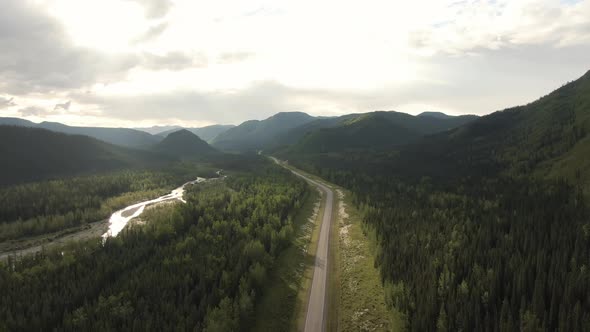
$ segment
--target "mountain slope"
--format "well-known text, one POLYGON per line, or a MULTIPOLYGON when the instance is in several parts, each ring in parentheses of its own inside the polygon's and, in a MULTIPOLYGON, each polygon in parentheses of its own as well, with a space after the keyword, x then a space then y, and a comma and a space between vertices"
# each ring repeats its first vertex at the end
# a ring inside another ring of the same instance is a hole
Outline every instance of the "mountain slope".
POLYGON ((122 146, 134 148, 146 148, 160 141, 163 138, 141 131, 132 129, 122 128, 83 127, 68 126, 60 123, 50 122, 43 122, 39 124, 25 120, 13 118, 0 118, 0 125, 16 125, 26 127, 40 128, 62 133, 74 135, 85 135, 109 143, 122 146))
POLYGON ((309 126, 289 132, 291 139, 303 134, 303 138, 290 149, 296 152, 308 152, 312 153, 323 152, 337 152, 362 149, 367 150, 383 149, 398 146, 412 142, 425 135, 448 130, 469 122, 477 118, 473 116, 447 117, 413 116, 405 113, 393 112, 378 112, 348 115, 335 119, 319 120, 311 123, 316 127, 309 126), (330 127, 317 129, 322 124, 330 127))
POLYGON ((46 122, 41 122, 37 127, 67 134, 84 135, 92 137, 105 142, 117 145, 134 148, 145 148, 156 143, 161 140, 159 137, 138 130, 123 128, 84 127, 75 127, 64 125, 60 123, 46 122))
POLYGON ((53 177, 66 176, 125 168, 152 165, 168 159, 147 152, 128 149, 108 144, 86 136, 62 134, 43 129, 0 125, 0 154, 2 158, 0 165, 0 185, 43 179, 53 177))
POLYGON ((170 134, 163 140, 153 147, 154 151, 168 155, 184 159, 197 159, 217 154, 218 152, 197 136, 191 132, 185 129, 177 131, 170 134))
POLYGON ((493 175, 499 172, 507 172, 524 175, 532 173, 545 176, 574 178, 581 175, 586 181, 590 181, 590 159, 587 154, 590 150, 590 140, 587 134, 590 130, 590 71, 579 79, 564 86, 532 103, 493 113, 449 132, 429 137, 414 145, 405 148, 401 153, 398 160, 401 168, 411 165, 415 171, 431 174, 450 172, 456 173, 493 175), (436 169, 428 167, 434 159, 438 161, 436 169))
POLYGON ((246 121, 238 126, 230 129, 216 137, 212 142, 213 146, 221 150, 232 151, 248 151, 264 149, 273 145, 276 137, 280 134, 304 124, 308 123, 314 120, 315 118, 305 113, 299 112, 283 112, 261 121, 257 120, 246 121))

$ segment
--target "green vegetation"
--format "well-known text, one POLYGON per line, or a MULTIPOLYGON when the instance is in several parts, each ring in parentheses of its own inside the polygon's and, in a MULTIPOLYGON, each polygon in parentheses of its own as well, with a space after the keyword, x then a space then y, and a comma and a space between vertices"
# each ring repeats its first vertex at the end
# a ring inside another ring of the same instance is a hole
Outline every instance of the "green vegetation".
POLYGON ((343 190, 337 189, 338 201, 336 215, 337 215, 336 242, 339 246, 337 258, 338 262, 339 277, 338 322, 339 331, 403 331, 405 319, 396 309, 386 306, 384 286, 381 282, 379 271, 374 265, 377 246, 375 231, 362 222, 362 217, 343 190))
POLYGON ((428 137, 395 151, 304 154, 288 154, 283 156, 298 166, 351 190, 351 198, 362 214, 366 229, 374 230, 377 243, 376 261, 385 287, 386 303, 404 316, 409 331, 583 331, 590 330, 590 278, 588 258, 590 254, 590 211, 588 195, 588 132, 590 123, 590 72, 583 77, 528 105, 494 113, 453 130, 428 137))
POLYGON ((213 168, 191 164, 178 164, 163 171, 124 171, 107 174, 48 181, 11 186, 0 189, 0 241, 4 241, 59 231, 104 219, 118 209, 136 202, 154 198, 165 194, 174 188, 190 180, 194 180, 197 176, 208 177, 215 176, 213 168))
POLYGON ((313 255, 308 253, 312 233, 318 220, 319 200, 318 191, 310 190, 304 204, 293 220, 293 226, 296 231, 293 243, 278 257, 274 268, 271 272, 264 293, 256 310, 256 317, 253 331, 298 331, 299 309, 302 305, 301 293, 308 294, 305 288, 305 273, 313 264, 313 255))
POLYGON ((73 244, 67 247, 0 264, 0 330, 178 330, 221 331, 244 330, 252 327, 255 307, 264 291, 268 276, 277 258, 290 244, 294 235, 292 216, 298 211, 306 196, 307 185, 279 167, 259 159, 252 167, 258 171, 233 175, 223 180, 217 180, 189 187, 185 196, 187 204, 168 205, 146 211, 146 226, 128 228, 116 238, 110 238, 103 246, 99 240, 73 244))

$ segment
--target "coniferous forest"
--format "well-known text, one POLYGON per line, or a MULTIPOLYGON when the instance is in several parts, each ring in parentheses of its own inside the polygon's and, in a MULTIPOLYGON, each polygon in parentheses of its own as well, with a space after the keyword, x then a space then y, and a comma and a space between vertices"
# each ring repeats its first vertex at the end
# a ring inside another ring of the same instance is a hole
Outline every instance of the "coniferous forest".
POLYGON ((382 174, 362 173, 355 167, 348 171, 323 168, 322 176, 342 185, 354 188, 354 200, 362 212, 364 221, 377 235, 380 246, 375 264, 380 268, 387 304, 404 314, 408 331, 587 331, 590 327, 590 229, 588 200, 581 187, 562 180, 546 181, 506 177, 497 179, 481 178, 462 178, 451 182, 427 177, 412 181, 382 174))
POLYGON ((0 268, 0 330, 18 331, 23 330, 138 330, 147 331, 180 330, 227 331, 247 328, 251 322, 254 305, 263 291, 268 272, 272 268, 274 259, 290 242, 293 232, 291 217, 307 194, 307 184, 269 162, 259 159, 249 172, 238 172, 223 180, 214 180, 188 188, 185 197, 187 204, 164 205, 148 210, 143 218, 147 224, 141 227, 129 227, 121 234, 102 243, 100 239, 72 244, 60 250, 48 250, 20 259, 9 258, 0 268))

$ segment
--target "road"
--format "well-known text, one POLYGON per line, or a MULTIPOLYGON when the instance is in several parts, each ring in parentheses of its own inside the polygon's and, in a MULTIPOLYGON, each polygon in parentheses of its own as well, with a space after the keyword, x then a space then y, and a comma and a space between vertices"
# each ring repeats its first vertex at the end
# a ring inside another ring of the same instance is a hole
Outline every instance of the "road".
MULTIPOLYGON (((311 289, 307 310, 304 332, 317 332, 326 330, 327 305, 326 300, 328 264, 328 256, 330 233, 332 218, 334 192, 330 188, 319 182, 315 181, 296 171, 289 169, 296 175, 311 183, 321 189, 325 194, 325 205, 316 254, 315 259, 315 263, 311 289)), ((277 159, 272 158, 277 164, 282 165, 277 159)))

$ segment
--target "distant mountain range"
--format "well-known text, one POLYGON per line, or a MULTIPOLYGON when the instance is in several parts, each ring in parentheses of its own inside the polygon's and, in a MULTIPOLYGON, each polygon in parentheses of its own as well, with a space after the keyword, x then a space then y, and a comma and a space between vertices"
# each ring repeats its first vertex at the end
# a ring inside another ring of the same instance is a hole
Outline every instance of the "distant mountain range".
POLYGON ((53 122, 36 123, 18 118, 0 118, 0 125, 7 125, 46 129, 55 132, 92 137, 107 143, 133 149, 165 151, 164 146, 173 151, 170 141, 188 140, 196 147, 208 142, 218 150, 229 152, 255 152, 261 150, 289 149, 299 152, 332 152, 363 149, 382 149, 414 142, 423 136, 451 129, 474 120, 477 116, 449 116, 442 113, 426 112, 417 116, 396 112, 375 112, 356 114, 350 114, 338 117, 313 117, 303 112, 282 112, 263 120, 246 121, 238 126, 228 125, 215 125, 199 128, 183 128, 179 126, 158 126, 142 129, 87 127, 76 127, 53 122), (187 134, 187 131, 199 137, 199 142, 187 134), (171 136, 169 141, 165 139, 178 131, 183 134, 171 136))
MULTIPOLYGON (((62 133, 77 135, 85 135, 112 144, 138 149, 148 149, 164 139, 170 133, 184 129, 179 126, 156 126, 148 128, 139 128, 135 129, 123 128, 91 127, 82 127, 70 126, 54 122, 49 122, 35 123, 27 120, 16 118, 4 118, 0 117, 0 125, 9 125, 36 128, 40 128, 62 133)), ((233 125, 213 125, 200 128, 186 128, 205 141, 210 141, 223 132, 233 127, 233 125)))
POLYGON ((88 136, 108 143, 132 148, 145 149, 159 142, 162 138, 139 130, 123 128, 82 127, 68 126, 60 123, 50 122, 35 123, 30 121, 14 118, 0 118, 0 125, 15 125, 24 127, 39 128, 67 134, 88 136))
POLYGON ((337 152, 362 149, 377 150, 407 144, 427 135, 452 129, 475 120, 477 116, 468 115, 455 117, 451 116, 435 116, 425 115, 413 116, 405 113, 380 111, 370 113, 347 115, 334 119, 320 119, 306 126, 300 127, 282 136, 277 142, 288 143, 297 142, 289 149, 300 152, 337 152))
POLYGON ((257 120, 247 121, 218 135, 211 143, 215 147, 224 151, 239 152, 275 149, 279 147, 289 146, 298 151, 339 151, 363 148, 380 148, 408 143, 426 135, 454 128, 474 120, 478 116, 449 116, 442 113, 429 112, 417 116, 396 112, 376 112, 357 114, 350 114, 339 117, 313 117, 301 112, 286 112, 277 114, 267 119, 261 121, 257 120))
MULTIPOLYGON (((199 128, 183 128, 176 126, 158 126, 139 130, 122 128, 77 127, 51 122, 36 123, 16 118, 0 118, 0 125, 45 129, 53 132, 69 134, 75 136, 55 136, 46 131, 26 131, 2 128, 3 132, 8 130, 14 141, 20 141, 17 135, 23 135, 23 141, 31 142, 30 137, 41 139, 46 135, 48 142, 60 142, 68 148, 74 149, 79 144, 87 146, 77 162, 74 157, 72 169, 64 168, 64 173, 76 173, 87 169, 93 163, 92 154, 100 157, 95 163, 96 169, 119 168, 136 164, 134 158, 121 158, 122 155, 134 156, 149 163, 155 154, 171 160, 188 159, 197 159, 220 155, 218 150, 226 152, 256 152, 262 150, 281 153, 315 153, 355 151, 376 151, 397 148, 410 144, 415 144, 430 135, 451 132, 457 127, 464 128, 479 117, 470 115, 460 116, 452 116, 435 112, 427 112, 414 116, 405 113, 378 111, 358 114, 350 114, 338 117, 314 117, 302 112, 289 112, 279 113, 264 120, 253 120, 244 122, 238 126, 224 125, 216 125, 199 128), (89 142, 88 137, 95 139, 89 142)), ((55 170, 49 162, 46 172, 36 171, 43 178, 45 173, 53 175, 55 170)), ((39 155, 33 147, 24 150, 39 155)), ((45 149, 59 149, 58 143, 45 149)), ((30 156, 31 161, 38 161, 38 156, 30 156)), ((45 152, 44 156, 51 160, 50 152, 45 152)), ((17 156, 15 160, 25 161, 17 156)))

